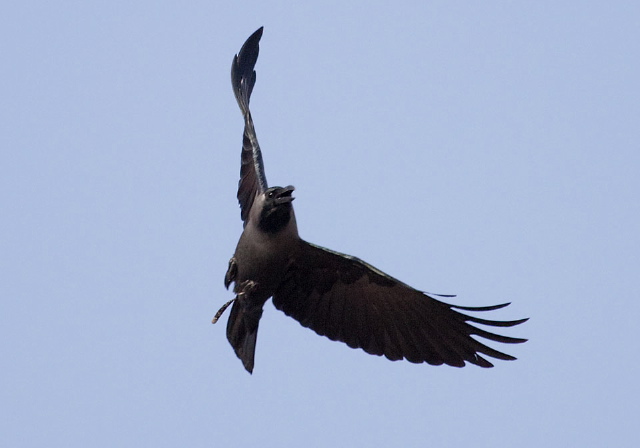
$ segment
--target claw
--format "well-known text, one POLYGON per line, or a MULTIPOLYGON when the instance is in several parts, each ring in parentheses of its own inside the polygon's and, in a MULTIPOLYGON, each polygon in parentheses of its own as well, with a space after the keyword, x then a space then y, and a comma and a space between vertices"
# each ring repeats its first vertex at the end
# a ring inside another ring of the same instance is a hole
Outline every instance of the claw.
POLYGON ((241 290, 238 294, 238 298, 243 298, 248 295, 249 295, 256 289, 258 284, 255 282, 251 280, 246 280, 248 281, 243 282, 241 286, 241 290))
POLYGON ((234 282, 237 275, 237 270, 238 270, 236 261, 234 257, 232 257, 229 261, 228 269, 225 275, 224 284, 227 289, 228 289, 231 283, 234 282))

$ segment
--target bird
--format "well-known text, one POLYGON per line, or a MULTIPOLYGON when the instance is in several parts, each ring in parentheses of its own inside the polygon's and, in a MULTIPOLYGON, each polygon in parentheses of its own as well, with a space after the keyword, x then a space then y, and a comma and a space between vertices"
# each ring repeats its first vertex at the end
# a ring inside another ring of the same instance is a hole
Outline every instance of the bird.
POLYGON ((485 356, 502 360, 516 360, 512 356, 485 345, 480 339, 509 344, 524 343, 526 339, 504 336, 479 328, 473 323, 491 327, 511 327, 524 323, 528 318, 508 321, 489 320, 469 315, 464 312, 487 312, 506 307, 510 302, 497 305, 473 307, 449 304, 441 300, 456 296, 425 293, 410 286, 356 257, 337 252, 305 241, 299 235, 293 205, 294 186, 268 186, 262 156, 249 106, 250 99, 256 80, 255 70, 263 26, 248 38, 232 61, 231 78, 233 91, 244 119, 240 177, 237 194, 243 226, 243 230, 225 275, 224 284, 227 290, 233 282, 235 297, 223 305, 212 320, 215 324, 229 306, 233 303, 226 328, 227 339, 248 372, 253 373, 258 328, 266 301, 271 297, 274 307, 320 335, 393 361, 405 359, 412 363, 461 367, 468 363, 487 368, 494 366, 485 356))

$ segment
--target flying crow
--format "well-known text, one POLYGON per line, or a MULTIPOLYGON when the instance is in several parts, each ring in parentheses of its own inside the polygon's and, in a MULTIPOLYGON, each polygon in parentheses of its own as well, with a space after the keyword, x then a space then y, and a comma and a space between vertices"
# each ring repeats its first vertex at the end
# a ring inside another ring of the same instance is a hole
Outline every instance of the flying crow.
POLYGON ((268 187, 262 157, 249 107, 250 98, 256 79, 255 65, 258 57, 259 44, 263 31, 261 27, 249 37, 233 60, 231 72, 233 91, 245 119, 238 197, 244 229, 226 273, 224 283, 227 288, 233 283, 236 296, 219 310, 214 319, 214 324, 229 305, 233 303, 227 326, 227 338, 248 372, 252 373, 258 327, 265 302, 272 297, 275 307, 319 334, 373 354, 396 360, 406 359, 411 362, 462 367, 468 362, 483 367, 494 366, 481 355, 503 360, 516 359, 486 345, 471 336, 503 343, 523 343, 525 339, 503 336, 476 327, 471 323, 494 327, 512 327, 528 320, 496 321, 466 315, 460 311, 478 312, 496 310, 509 304, 479 307, 466 307, 449 304, 411 287, 359 259, 309 243, 300 238, 292 205, 294 186, 268 187))

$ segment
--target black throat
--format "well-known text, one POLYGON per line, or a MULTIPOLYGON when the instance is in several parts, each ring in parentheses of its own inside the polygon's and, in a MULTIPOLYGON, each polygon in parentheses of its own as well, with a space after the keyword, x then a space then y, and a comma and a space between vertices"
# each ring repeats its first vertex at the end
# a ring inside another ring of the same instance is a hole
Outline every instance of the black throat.
POLYGON ((262 231, 274 234, 284 229, 291 219, 292 206, 290 202, 285 204, 264 206, 259 219, 258 226, 262 231))

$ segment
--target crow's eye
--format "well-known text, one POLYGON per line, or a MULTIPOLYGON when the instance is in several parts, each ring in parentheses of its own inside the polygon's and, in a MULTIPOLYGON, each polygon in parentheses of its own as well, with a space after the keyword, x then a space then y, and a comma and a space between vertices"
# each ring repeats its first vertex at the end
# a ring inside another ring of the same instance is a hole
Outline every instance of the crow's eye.
POLYGON ((275 191, 270 191, 267 196, 269 197, 267 198, 273 198, 275 193, 273 192, 275 191))

